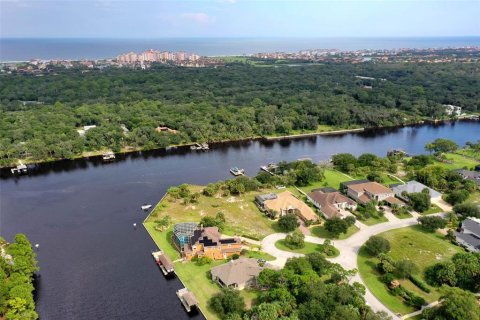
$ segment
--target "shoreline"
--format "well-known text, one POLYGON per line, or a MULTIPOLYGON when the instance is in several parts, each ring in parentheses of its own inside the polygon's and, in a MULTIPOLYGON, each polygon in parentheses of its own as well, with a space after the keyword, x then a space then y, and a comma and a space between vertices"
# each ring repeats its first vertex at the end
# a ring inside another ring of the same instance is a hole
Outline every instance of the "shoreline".
MULTIPOLYGON (((343 129, 328 131, 314 132, 277 136, 256 136, 234 139, 229 139, 207 142, 211 145, 226 143, 232 143, 246 141, 260 141, 258 140, 269 141, 286 140, 291 139, 312 137, 317 136, 342 135, 352 133, 360 133, 372 130, 376 130, 400 128, 411 126, 430 124, 436 124, 448 122, 465 121, 471 120, 475 121, 479 120, 476 115, 469 115, 465 116, 461 116, 455 119, 442 119, 434 120, 426 119, 401 125, 391 126, 367 127, 348 129, 343 129)), ((47 163, 51 163, 70 160, 88 159, 92 157, 100 157, 108 150, 91 151, 87 151, 71 158, 51 159, 47 159, 35 161, 31 161, 23 159, 16 159, 17 164, 22 163, 26 165, 33 165, 47 163)), ((189 147, 195 144, 195 142, 190 142, 176 145, 172 145, 165 147, 148 149, 136 148, 114 152, 115 155, 119 155, 160 150, 169 150, 189 147)), ((0 170, 10 169, 16 167, 11 165, 5 166, 0 166, 0 170)))

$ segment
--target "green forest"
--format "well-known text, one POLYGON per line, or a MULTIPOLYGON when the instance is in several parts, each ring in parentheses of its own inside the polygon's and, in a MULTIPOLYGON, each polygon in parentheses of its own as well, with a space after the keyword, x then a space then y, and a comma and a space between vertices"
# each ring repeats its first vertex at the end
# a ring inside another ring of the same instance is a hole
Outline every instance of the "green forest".
POLYGON ((159 65, 147 70, 120 69, 110 68, 98 70, 66 69, 56 68, 53 72, 39 76, 12 73, 0 75, 0 166, 14 165, 19 159, 39 161, 79 157, 82 153, 110 149, 117 151, 132 149, 151 149, 192 142, 208 142, 316 131, 321 126, 331 129, 392 126, 445 116, 442 104, 453 104, 463 107, 465 111, 476 112, 480 109, 480 76, 478 64, 445 63, 429 64, 377 64, 373 63, 353 64, 348 63, 298 66, 268 65, 260 67, 250 64, 233 63, 217 68, 187 68, 159 65), (76 130, 87 125, 97 125, 82 137, 76 130), (154 131, 157 126, 167 126, 177 133, 154 131), (371 77, 376 79, 360 79, 355 76, 371 77))

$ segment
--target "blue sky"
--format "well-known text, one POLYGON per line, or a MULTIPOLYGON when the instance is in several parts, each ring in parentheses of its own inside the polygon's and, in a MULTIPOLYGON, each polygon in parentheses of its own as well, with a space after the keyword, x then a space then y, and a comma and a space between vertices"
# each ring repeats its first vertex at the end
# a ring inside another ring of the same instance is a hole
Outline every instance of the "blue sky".
POLYGON ((304 1, 266 0, 259 1, 249 0, 217 0, 175 1, 65 0, 61 1, 43 0, 0 0, 0 37, 30 37, 34 38, 51 37, 82 37, 147 38, 178 37, 393 37, 456 36, 480 36, 480 0, 471 1, 451 0, 422 0, 328 1, 314 0, 304 1))

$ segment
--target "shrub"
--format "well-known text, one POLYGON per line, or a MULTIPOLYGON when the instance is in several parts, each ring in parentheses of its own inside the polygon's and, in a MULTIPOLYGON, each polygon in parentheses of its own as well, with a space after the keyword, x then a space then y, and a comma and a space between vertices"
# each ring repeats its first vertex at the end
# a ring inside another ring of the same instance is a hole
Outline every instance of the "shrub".
POLYGON ((304 240, 305 236, 300 231, 296 230, 290 234, 285 238, 285 245, 290 248, 292 249, 296 249, 303 248, 305 245, 304 240))
POLYGON ((227 315, 236 314, 241 315, 245 309, 245 305, 244 298, 240 295, 239 291, 230 289, 222 289, 222 291, 218 293, 211 297, 209 301, 209 305, 212 310, 223 318, 227 315))
POLYGON ((445 199, 447 202, 453 205, 456 205, 461 203, 465 201, 469 196, 469 192, 466 190, 455 190, 448 194, 445 199))
POLYGON ((418 218, 418 222, 421 224, 422 228, 430 232, 434 232, 438 229, 443 228, 447 225, 447 220, 444 219, 440 217, 434 216, 424 216, 426 217, 422 217, 418 218))
POLYGON ((409 277, 410 281, 423 291, 427 293, 430 293, 431 291, 427 285, 427 284, 417 277, 413 275, 410 275, 409 277))
POLYGON ((284 232, 291 232, 295 230, 299 225, 297 218, 294 214, 287 214, 279 218, 278 224, 279 228, 284 232))
POLYGON ((211 264, 213 260, 210 258, 205 256, 201 257, 196 256, 192 258, 192 261, 194 261, 196 265, 201 266, 208 264, 211 264))
POLYGON ((394 275, 395 274, 389 273, 384 274, 381 278, 380 278, 382 282, 388 285, 393 281, 396 279, 394 275))
POLYGON ((390 249, 390 245, 389 241, 379 236, 373 236, 369 238, 365 244, 367 251, 371 254, 375 256, 377 256, 382 253, 386 253, 391 250, 390 249))

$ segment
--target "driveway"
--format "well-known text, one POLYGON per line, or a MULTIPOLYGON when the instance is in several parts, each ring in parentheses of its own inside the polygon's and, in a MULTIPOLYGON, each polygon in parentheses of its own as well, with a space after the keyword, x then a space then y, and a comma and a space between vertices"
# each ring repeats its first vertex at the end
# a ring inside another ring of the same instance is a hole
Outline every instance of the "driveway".
MULTIPOLYGON (((391 230, 415 225, 418 223, 416 217, 405 219, 393 219, 389 221, 371 226, 364 226, 359 231, 348 238, 343 240, 332 240, 332 244, 341 252, 339 256, 328 260, 340 264, 343 268, 348 270, 353 269, 358 269, 357 260, 357 255, 360 248, 371 236, 391 230)), ((275 247, 275 242, 285 238, 287 234, 281 233, 276 233, 266 237, 261 241, 263 250, 278 259, 268 262, 277 267, 283 267, 289 258, 303 256, 303 254, 294 253, 281 250, 275 247)), ((363 281, 358 272, 350 281, 355 281, 364 285, 366 289, 365 298, 368 305, 375 311, 385 311, 394 319, 400 319, 377 299, 370 291, 363 281)), ((304 241, 318 244, 322 244, 325 239, 312 236, 306 236, 304 241)), ((442 213, 433 215, 444 215, 442 213)))

